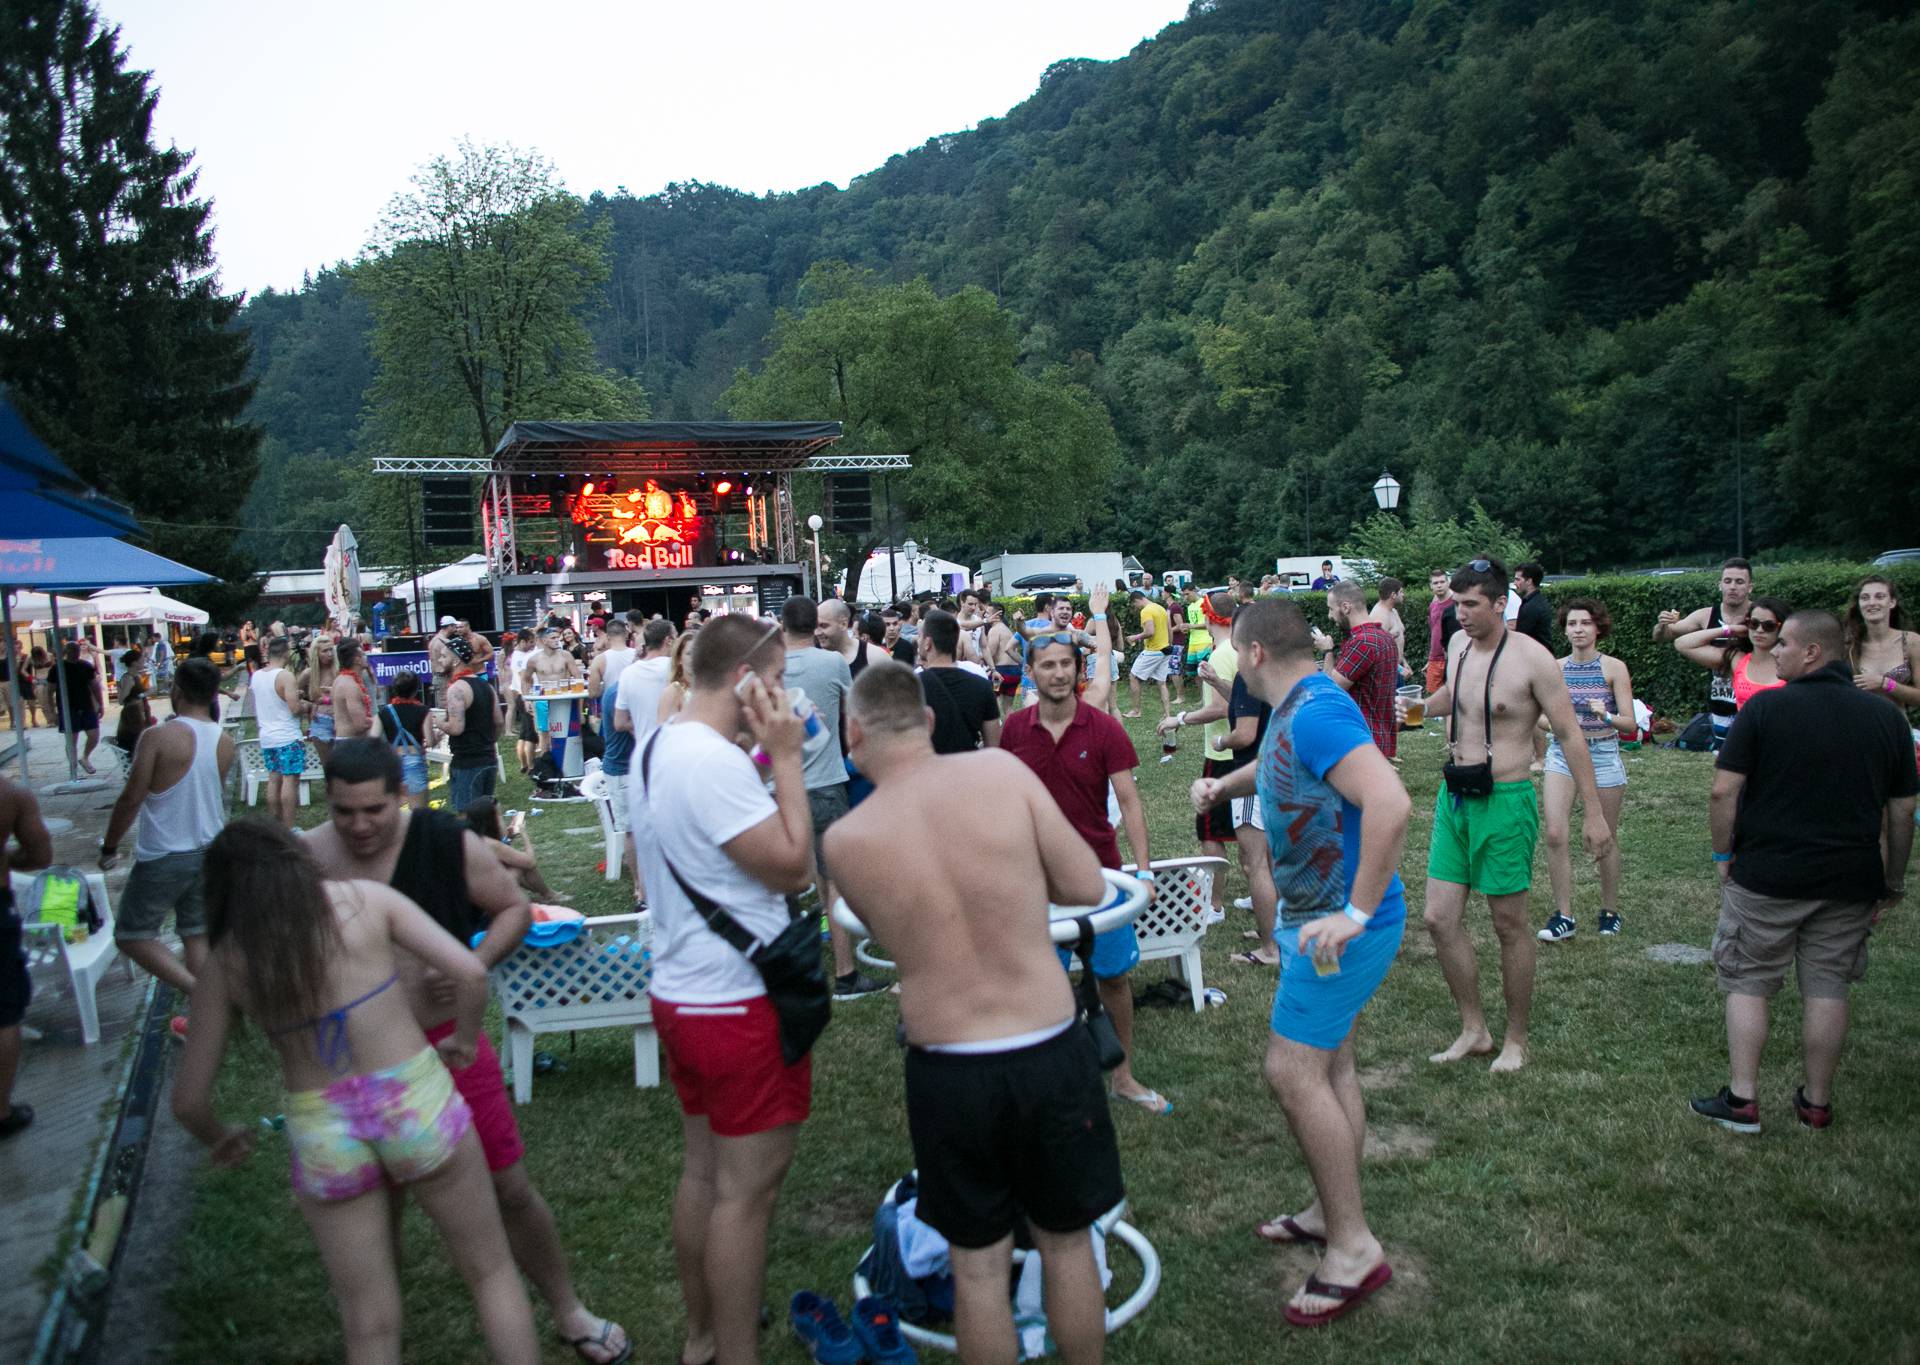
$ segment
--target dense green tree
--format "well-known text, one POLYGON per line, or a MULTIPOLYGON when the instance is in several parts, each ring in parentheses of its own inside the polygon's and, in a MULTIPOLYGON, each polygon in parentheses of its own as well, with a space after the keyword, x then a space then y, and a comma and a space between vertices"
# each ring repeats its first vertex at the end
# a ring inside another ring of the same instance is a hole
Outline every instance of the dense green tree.
POLYGON ((86 0, 5 0, 0 10, 0 197, 0 373, 45 439, 82 477, 135 509, 152 549, 227 580, 222 588, 196 590, 203 603, 226 612, 239 609, 255 594, 232 531, 254 473, 259 430, 243 418, 251 394, 246 337, 231 325, 242 301, 219 292, 207 203, 197 199, 190 153, 154 145, 151 123, 157 96, 144 72, 129 68, 117 29, 105 28, 86 0))
MULTIPOLYGON (((965 560, 979 553, 1083 533, 1113 467, 1114 438, 1107 414, 1092 395, 1057 371, 1033 376, 1018 369, 1013 321, 983 289, 968 287, 942 299, 922 280, 884 285, 839 263, 822 263, 802 282, 800 310, 782 312, 774 327, 771 354, 758 373, 742 371, 723 399, 732 416, 749 420, 828 418, 843 422, 845 452, 907 453, 913 469, 891 482, 915 535, 946 557, 965 560)), ((846 545, 847 563, 862 569, 877 538, 846 545)))

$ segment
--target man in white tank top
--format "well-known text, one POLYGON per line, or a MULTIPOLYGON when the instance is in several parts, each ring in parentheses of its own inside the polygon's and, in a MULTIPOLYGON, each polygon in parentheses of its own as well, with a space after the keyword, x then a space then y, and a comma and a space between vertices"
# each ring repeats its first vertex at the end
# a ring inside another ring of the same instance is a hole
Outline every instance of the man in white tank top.
POLYGON ((306 749, 298 718, 315 710, 314 704, 302 698, 293 675, 286 667, 290 645, 284 636, 270 639, 266 657, 267 666, 255 672, 248 683, 262 754, 268 773, 267 796, 270 815, 290 829, 295 827, 300 783, 305 766, 306 749))
MULTIPOLYGON (((206 659, 189 659, 177 667, 172 693, 174 717, 145 731, 136 745, 128 780, 115 805, 100 847, 100 867, 105 871, 116 862, 120 843, 137 818, 134 865, 121 897, 114 929, 116 946, 132 960, 184 994, 190 994, 208 951, 200 875, 205 849, 225 825, 225 782, 235 757, 234 742, 211 716, 219 679, 218 669, 206 659), (170 911, 185 952, 185 965, 159 940, 170 911)), ((175 1018, 174 1032, 184 1033, 184 1020, 175 1018)))

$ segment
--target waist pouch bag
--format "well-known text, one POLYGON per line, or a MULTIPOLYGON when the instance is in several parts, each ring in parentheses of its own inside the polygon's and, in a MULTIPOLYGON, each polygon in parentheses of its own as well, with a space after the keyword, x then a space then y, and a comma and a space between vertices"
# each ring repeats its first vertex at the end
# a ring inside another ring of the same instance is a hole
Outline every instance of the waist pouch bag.
MULTIPOLYGON (((820 949, 818 927, 813 916, 799 913, 795 897, 787 897, 790 919, 784 930, 770 942, 759 941, 722 907, 689 884, 662 850, 662 856, 677 884, 710 929, 749 960, 758 971, 778 1021, 783 1059, 790 1067, 806 1056, 831 1019, 831 988, 820 949)), ((651 807, 650 760, 657 733, 649 740, 642 758, 642 773, 651 807)))
POLYGON ((1510 632, 1504 632, 1490 663, 1483 703, 1483 734, 1486 744, 1486 761, 1473 764, 1463 764, 1452 760, 1452 740, 1459 699, 1457 686, 1452 694, 1448 723, 1450 761, 1443 765, 1442 777, 1447 789, 1457 802, 1465 798, 1491 796, 1494 787, 1491 733, 1491 681, 1510 632))
POLYGON ((1079 937, 1075 950, 1082 964, 1081 978, 1076 987, 1077 1002, 1083 1023, 1093 1041, 1101 1071, 1112 1071, 1125 1061, 1126 1054, 1112 1020, 1101 1004, 1091 962, 1095 937, 1089 916, 1079 916, 1075 921, 1079 929, 1079 937))

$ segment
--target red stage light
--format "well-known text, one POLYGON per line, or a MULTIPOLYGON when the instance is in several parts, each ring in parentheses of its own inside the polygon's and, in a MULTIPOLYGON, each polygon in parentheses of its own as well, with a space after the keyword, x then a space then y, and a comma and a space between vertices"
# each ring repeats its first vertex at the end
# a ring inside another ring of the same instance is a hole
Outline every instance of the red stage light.
POLYGON ((596 486, 594 482, 588 480, 582 488, 580 496, 585 497, 591 496, 595 491, 596 486))
POLYGON ((730 494, 733 489, 733 483, 729 480, 721 480, 714 485, 713 492, 718 496, 724 496, 730 494))

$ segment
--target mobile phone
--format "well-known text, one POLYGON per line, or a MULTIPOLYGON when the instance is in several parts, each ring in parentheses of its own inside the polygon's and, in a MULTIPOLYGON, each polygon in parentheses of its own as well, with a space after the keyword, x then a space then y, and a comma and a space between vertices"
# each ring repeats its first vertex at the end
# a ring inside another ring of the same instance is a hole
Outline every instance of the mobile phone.
POLYGON ((748 687, 758 680, 758 675, 750 670, 735 685, 733 689, 735 696, 742 701, 746 700, 748 687))

